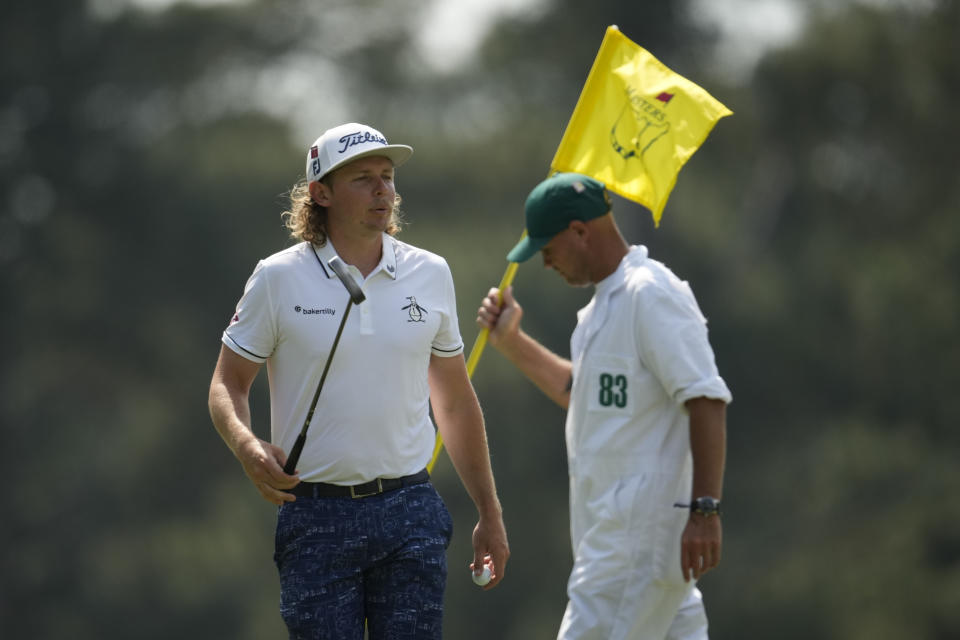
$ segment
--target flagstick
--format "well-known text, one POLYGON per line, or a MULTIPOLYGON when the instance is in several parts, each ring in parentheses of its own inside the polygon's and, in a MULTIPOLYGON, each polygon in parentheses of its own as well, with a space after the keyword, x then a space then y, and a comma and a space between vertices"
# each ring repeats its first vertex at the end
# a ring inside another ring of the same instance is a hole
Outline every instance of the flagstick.
MULTIPOLYGON (((466 365, 468 377, 471 378, 486 344, 489 332, 488 328, 483 328, 479 333, 474 343, 468 358, 466 365)), ((502 291, 511 284, 519 267, 519 263, 514 262, 510 262, 500 283, 499 287, 498 302, 502 302, 502 291)), ((427 470, 431 473, 439 455, 443 447, 443 441, 438 429, 436 436, 435 446, 431 460, 427 466, 427 470)), ((525 230, 521 237, 521 241, 527 235, 525 230)))

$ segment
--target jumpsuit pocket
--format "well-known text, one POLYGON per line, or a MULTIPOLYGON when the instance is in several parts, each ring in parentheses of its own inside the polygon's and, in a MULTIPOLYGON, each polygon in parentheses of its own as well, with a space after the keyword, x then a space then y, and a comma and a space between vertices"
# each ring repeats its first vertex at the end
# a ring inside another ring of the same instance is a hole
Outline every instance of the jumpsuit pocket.
POLYGON ((654 556, 654 578, 658 581, 671 586, 681 586, 685 584, 681 567, 681 559, 682 537, 690 511, 672 506, 672 501, 659 500, 656 509, 656 518, 654 556))
POLYGON ((670 586, 680 586, 684 584, 680 563, 681 538, 689 511, 673 507, 669 497, 672 493, 663 486, 662 480, 655 475, 642 474, 621 480, 610 502, 620 517, 635 547, 636 557, 655 582, 670 586))

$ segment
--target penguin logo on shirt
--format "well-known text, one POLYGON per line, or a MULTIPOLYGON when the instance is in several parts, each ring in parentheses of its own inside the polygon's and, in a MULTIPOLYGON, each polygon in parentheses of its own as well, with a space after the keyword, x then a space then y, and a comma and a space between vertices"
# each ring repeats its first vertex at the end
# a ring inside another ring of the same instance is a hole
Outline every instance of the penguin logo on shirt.
POLYGON ((408 296, 407 299, 411 303, 401 308, 403 310, 407 310, 409 315, 407 322, 425 322, 422 315, 428 313, 427 310, 419 306, 414 296, 408 296))

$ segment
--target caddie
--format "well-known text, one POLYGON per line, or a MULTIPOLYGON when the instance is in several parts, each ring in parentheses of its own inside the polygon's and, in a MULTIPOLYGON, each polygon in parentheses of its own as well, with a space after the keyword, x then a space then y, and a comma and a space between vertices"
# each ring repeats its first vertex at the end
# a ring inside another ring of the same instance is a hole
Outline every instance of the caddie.
POLYGON ((556 403, 567 409, 566 436, 570 482, 570 527, 574 564, 568 583, 568 603, 557 637, 563 640, 690 640, 707 638, 707 618, 696 580, 719 564, 722 546, 720 506, 725 460, 726 405, 733 397, 717 370, 704 319, 689 285, 649 255, 645 246, 628 246, 616 225, 604 185, 580 173, 557 173, 533 188, 525 204, 527 236, 507 254, 511 262, 524 262, 539 252, 545 266, 555 269, 571 286, 594 286, 594 297, 577 315, 577 325, 570 340, 570 360, 553 353, 520 328, 523 311, 510 289, 491 289, 478 310, 477 325, 490 331, 489 342, 556 403))

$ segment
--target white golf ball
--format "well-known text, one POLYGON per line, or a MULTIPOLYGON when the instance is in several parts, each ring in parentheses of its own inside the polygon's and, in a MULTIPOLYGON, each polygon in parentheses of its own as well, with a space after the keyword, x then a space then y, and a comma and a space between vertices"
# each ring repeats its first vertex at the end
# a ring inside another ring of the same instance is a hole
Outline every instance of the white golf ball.
POLYGON ((489 565, 485 565, 482 572, 478 577, 471 569, 471 576, 475 584, 479 586, 484 586, 489 583, 491 577, 491 573, 489 565))

